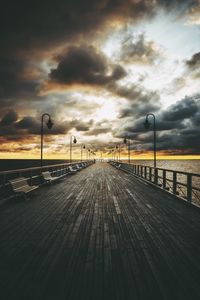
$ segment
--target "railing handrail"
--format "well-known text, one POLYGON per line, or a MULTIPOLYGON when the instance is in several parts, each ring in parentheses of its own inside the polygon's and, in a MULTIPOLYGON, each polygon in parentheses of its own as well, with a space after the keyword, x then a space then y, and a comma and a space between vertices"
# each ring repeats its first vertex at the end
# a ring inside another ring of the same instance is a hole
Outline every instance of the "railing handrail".
POLYGON ((87 162, 85 161, 81 161, 83 162, 77 161, 76 162, 68 163, 64 163, 51 165, 47 165, 40 167, 42 166, 38 167, 34 167, 19 169, 10 170, 4 171, 0 171, 0 176, 3 175, 11 174, 11 173, 13 174, 21 172, 31 171, 34 170, 32 171, 39 170, 49 168, 63 166, 67 166, 79 163, 87 162))
MULTIPOLYGON (((163 168, 158 168, 158 167, 155 169, 160 170, 164 170, 168 172, 174 172, 185 175, 190 174, 191 176, 195 176, 200 177, 200 174, 196 173, 187 172, 178 170, 167 169, 163 168)), ((131 163, 130 165, 135 166, 133 165, 138 166, 145 167, 149 168, 154 169, 153 165, 151 168, 151 166, 136 164, 131 163)), ((129 165, 128 163, 120 162, 120 163, 129 165)), ((117 162, 116 160, 115 162, 117 162)))

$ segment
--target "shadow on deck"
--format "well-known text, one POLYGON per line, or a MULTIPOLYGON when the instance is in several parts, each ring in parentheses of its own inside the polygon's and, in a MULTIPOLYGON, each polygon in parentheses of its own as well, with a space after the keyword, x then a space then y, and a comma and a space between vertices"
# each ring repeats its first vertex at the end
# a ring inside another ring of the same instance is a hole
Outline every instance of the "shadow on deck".
POLYGON ((97 163, 88 168, 51 186, 45 186, 33 194, 31 201, 12 203, 1 208, 0 213, 0 294, 2 300, 9 299, 43 300, 48 299, 60 300, 64 299, 71 300, 121 299, 125 300, 134 299, 196 300, 200 298, 200 215, 198 210, 174 199, 160 190, 152 187, 142 181, 120 171, 105 163, 97 163))

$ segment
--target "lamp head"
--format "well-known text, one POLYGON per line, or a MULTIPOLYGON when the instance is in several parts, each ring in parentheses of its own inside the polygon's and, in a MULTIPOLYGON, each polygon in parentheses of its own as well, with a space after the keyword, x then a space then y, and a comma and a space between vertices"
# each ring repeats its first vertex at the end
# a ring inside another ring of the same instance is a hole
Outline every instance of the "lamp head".
POLYGON ((74 143, 76 144, 77 142, 76 137, 74 137, 73 142, 74 143))
POLYGON ((118 145, 116 145, 116 149, 118 149, 118 145))
POLYGON ((146 119, 144 123, 144 127, 147 129, 149 129, 151 124, 150 123, 146 117, 146 119))
POLYGON ((124 143, 126 144, 127 143, 127 139, 125 137, 124 139, 124 143))
POLYGON ((86 148, 84 144, 83 147, 84 150, 86 148))
POLYGON ((54 124, 51 120, 50 117, 48 121, 46 124, 49 130, 50 129, 52 128, 54 124))

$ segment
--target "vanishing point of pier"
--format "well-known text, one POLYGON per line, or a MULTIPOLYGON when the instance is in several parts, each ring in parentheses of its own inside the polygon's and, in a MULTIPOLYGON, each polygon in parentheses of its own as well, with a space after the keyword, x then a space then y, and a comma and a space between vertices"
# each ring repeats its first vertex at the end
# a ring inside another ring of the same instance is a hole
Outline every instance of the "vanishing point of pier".
POLYGON ((98 162, 73 175, 67 176, 53 184, 45 185, 35 190, 27 201, 9 201, 0 207, 0 296, 2 300, 11 299, 42 300, 46 299, 71 300, 77 299, 82 300, 111 299, 122 300, 145 300, 152 299, 167 300, 200 299, 200 213, 199 208, 192 206, 157 188, 136 177, 122 171, 105 162, 98 162))

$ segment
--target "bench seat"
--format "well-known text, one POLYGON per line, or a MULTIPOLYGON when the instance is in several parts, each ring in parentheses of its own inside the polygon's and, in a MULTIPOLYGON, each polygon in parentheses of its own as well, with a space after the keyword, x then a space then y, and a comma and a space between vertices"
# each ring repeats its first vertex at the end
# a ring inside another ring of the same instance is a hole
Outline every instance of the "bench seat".
POLYGON ((38 188, 38 186, 30 186, 28 182, 28 179, 24 177, 20 177, 13 179, 9 180, 9 183, 11 187, 13 192, 18 193, 22 193, 27 194, 32 191, 38 188))
POLYGON ((69 166, 69 170, 72 174, 77 172, 78 170, 73 168, 73 166, 69 166))

